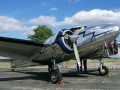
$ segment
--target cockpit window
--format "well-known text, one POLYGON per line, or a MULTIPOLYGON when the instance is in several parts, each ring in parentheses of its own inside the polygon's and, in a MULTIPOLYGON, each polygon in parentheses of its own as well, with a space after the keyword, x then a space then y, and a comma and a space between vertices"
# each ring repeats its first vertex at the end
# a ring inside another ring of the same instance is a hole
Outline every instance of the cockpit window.
POLYGON ((88 26, 74 26, 76 27, 72 27, 68 29, 72 31, 74 32, 74 31, 82 28, 82 27, 86 28, 88 26))

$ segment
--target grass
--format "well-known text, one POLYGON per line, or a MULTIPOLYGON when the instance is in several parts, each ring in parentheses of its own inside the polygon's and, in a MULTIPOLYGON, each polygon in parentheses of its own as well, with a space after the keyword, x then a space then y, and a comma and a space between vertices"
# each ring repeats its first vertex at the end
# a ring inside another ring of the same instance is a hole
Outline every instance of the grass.
MULTIPOLYGON (((114 62, 119 62, 120 62, 120 59, 109 59, 103 59, 104 62, 113 62, 113 61, 114 60, 114 62)), ((101 62, 99 60, 95 59, 89 59, 87 60, 88 64, 90 62, 101 62)), ((69 65, 76 65, 76 60, 70 60, 69 63, 69 65)), ((61 65, 62 63, 63 62, 59 63, 56 65, 61 65)), ((66 66, 66 61, 64 63, 66 66)))
MULTIPOLYGON (((109 59, 105 58, 107 59, 103 59, 104 62, 113 62, 113 61, 114 60, 114 62, 119 62, 120 62, 120 59, 109 59)), ((99 60, 95 59, 91 60, 93 59, 88 59, 88 62, 99 62, 99 60)))
MULTIPOLYGON (((104 62, 113 62, 113 61, 114 60, 114 62, 119 62, 120 62, 120 59, 109 59, 103 59, 104 62)), ((5 63, 0 63, 0 66, 11 66, 11 63, 7 63, 9 62, 5 63)), ((88 59, 87 61, 88 63, 91 62, 100 62, 96 59, 88 59)), ((69 65, 76 65, 76 60, 70 60, 69 63, 69 65)), ((62 65, 62 61, 61 63, 56 64, 58 65, 62 65)), ((66 61, 65 60, 64 65, 66 65, 66 61)))
POLYGON ((0 63, 0 66, 11 66, 11 63, 0 63))

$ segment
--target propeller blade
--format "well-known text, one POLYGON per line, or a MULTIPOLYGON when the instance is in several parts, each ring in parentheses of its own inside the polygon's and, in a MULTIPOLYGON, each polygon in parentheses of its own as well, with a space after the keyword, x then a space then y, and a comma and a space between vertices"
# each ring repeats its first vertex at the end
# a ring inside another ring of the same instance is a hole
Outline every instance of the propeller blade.
POLYGON ((63 32, 63 31, 53 24, 51 22, 51 25, 60 31, 63 32))
MULTIPOLYGON (((52 23, 50 24, 61 32, 63 33, 63 31, 53 24, 52 23)), ((65 36, 66 34, 69 38, 71 36, 65 33, 65 36)))
POLYGON ((79 52, 78 54, 77 46, 75 42, 77 42, 78 38, 79 38, 78 34, 82 32, 84 28, 84 26, 82 26, 82 27, 76 34, 76 36, 71 36, 71 41, 73 42, 73 46, 76 59, 78 66, 81 66, 79 52))
POLYGON ((105 43, 105 48, 107 52, 107 53, 109 57, 109 53, 108 49, 109 47, 106 43, 106 41, 102 41, 105 43))
POLYGON ((82 28, 76 33, 77 35, 81 32, 83 32, 81 31, 85 28, 84 27, 83 25, 82 28))
POLYGON ((80 56, 79 56, 76 43, 74 41, 73 46, 75 55, 78 66, 81 66, 80 61, 80 56))

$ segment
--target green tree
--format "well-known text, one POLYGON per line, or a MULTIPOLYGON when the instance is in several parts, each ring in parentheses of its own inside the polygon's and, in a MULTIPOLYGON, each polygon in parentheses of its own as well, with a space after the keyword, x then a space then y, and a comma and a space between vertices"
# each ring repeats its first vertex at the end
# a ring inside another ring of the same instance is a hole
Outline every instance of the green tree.
POLYGON ((45 25, 38 25, 38 27, 34 29, 33 30, 35 34, 33 35, 28 35, 28 39, 32 39, 31 40, 43 42, 51 36, 53 36, 52 30, 45 25))

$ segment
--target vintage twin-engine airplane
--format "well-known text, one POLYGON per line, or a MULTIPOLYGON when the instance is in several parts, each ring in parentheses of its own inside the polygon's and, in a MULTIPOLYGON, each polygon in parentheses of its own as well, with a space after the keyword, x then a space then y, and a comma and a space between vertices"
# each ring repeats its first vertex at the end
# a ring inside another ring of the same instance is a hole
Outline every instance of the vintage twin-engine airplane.
POLYGON ((103 65, 101 57, 102 58, 110 56, 108 55, 118 54, 117 49, 120 44, 120 42, 117 42, 116 39, 118 37, 120 29, 118 26, 111 24, 105 24, 103 25, 98 25, 90 27, 82 26, 74 27, 67 29, 60 29, 54 25, 53 26, 57 28, 60 31, 53 36, 52 36, 44 42, 43 43, 35 41, 26 40, 16 39, 4 37, 0 37, 0 56, 8 57, 12 59, 10 59, 0 60, 1 62, 3 61, 8 62, 6 61, 11 61, 11 68, 23 67, 35 65, 40 65, 40 64, 49 66, 48 69, 50 73, 50 78, 52 83, 57 83, 62 80, 62 76, 60 72, 59 67, 55 64, 61 62, 75 58, 79 66, 80 66, 80 60, 87 59, 96 59, 100 60, 100 65, 98 70, 99 70, 100 75, 106 75, 110 72, 109 71, 107 67, 103 65))

